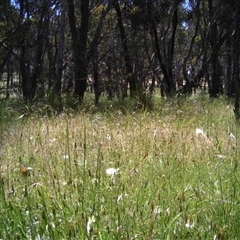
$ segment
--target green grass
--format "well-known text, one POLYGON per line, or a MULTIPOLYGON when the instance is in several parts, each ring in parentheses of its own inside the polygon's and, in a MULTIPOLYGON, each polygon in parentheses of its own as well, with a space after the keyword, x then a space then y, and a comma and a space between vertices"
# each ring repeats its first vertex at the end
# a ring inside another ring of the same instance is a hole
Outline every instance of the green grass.
POLYGON ((202 96, 194 96, 185 100, 179 99, 164 101, 156 99, 152 111, 139 111, 134 104, 127 100, 121 105, 115 102, 100 103, 99 107, 93 107, 86 101, 77 114, 68 111, 55 117, 40 116, 36 114, 20 118, 16 116, 10 126, 4 128, 1 148, 0 215, 0 239, 240 239, 240 191, 238 158, 239 152, 238 140, 240 135, 239 127, 234 118, 232 107, 223 99, 212 100, 202 96), (119 173, 111 177, 105 173, 108 168, 119 168, 119 173), (205 134, 196 136, 196 128, 201 128, 205 134), (229 138, 229 133, 233 134, 236 139, 229 138))

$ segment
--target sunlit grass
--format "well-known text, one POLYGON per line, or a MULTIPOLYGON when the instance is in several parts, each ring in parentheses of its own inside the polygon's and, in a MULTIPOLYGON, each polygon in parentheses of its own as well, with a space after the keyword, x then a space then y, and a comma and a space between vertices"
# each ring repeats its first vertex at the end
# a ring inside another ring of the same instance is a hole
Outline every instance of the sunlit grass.
POLYGON ((179 99, 168 101, 157 101, 152 111, 134 109, 134 105, 126 102, 124 107, 110 101, 97 107, 82 108, 78 114, 67 113, 52 117, 40 117, 32 115, 15 120, 11 127, 5 130, 1 150, 0 212, 2 216, 0 220, 0 239, 134 239, 237 239, 240 233, 239 206, 239 193, 238 148, 239 130, 235 122, 232 107, 223 99, 213 100, 203 97, 194 97, 185 100, 179 99), (203 133, 196 133, 197 128, 201 129, 203 133))

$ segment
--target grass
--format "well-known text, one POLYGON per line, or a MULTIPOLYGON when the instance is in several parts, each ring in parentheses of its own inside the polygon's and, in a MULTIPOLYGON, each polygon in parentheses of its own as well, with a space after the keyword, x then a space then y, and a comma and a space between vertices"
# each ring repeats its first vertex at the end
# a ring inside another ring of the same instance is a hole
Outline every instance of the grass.
POLYGON ((76 113, 66 112, 55 117, 46 117, 35 114, 18 118, 15 113, 13 122, 2 130, 1 154, 0 199, 0 239, 240 239, 240 206, 238 157, 239 153, 238 141, 240 132, 231 107, 224 99, 211 100, 203 96, 194 96, 185 100, 178 99, 166 101, 155 99, 157 103, 152 111, 138 111, 132 103, 127 102, 120 106, 116 102, 101 103, 98 108, 90 106, 88 102, 76 113), (117 173, 109 176, 105 173, 108 168, 120 169, 117 173), (196 128, 202 129, 204 133, 196 134, 196 128), (230 137, 229 133, 235 136, 230 137))

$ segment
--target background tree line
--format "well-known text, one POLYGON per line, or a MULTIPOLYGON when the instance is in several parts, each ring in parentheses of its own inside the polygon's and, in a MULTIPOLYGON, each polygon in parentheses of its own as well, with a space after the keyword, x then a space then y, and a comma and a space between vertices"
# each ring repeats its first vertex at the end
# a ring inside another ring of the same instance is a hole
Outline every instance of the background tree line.
POLYGON ((97 105, 101 94, 104 90, 110 99, 114 97, 123 98, 147 93, 151 95, 158 86, 162 96, 170 97, 179 94, 191 94, 197 87, 201 87, 203 91, 208 91, 210 97, 216 98, 223 94, 229 97, 235 97, 235 114, 239 118, 239 98, 240 94, 239 73, 239 49, 240 7, 235 0, 145 0, 83 0, 79 1, 71 0, 2 0, 0 7, 0 83, 1 97, 8 98, 12 95, 22 97, 26 101, 31 101, 35 99, 43 99, 50 94, 61 102, 62 97, 66 94, 83 101, 85 92, 90 89, 94 92, 97 105))

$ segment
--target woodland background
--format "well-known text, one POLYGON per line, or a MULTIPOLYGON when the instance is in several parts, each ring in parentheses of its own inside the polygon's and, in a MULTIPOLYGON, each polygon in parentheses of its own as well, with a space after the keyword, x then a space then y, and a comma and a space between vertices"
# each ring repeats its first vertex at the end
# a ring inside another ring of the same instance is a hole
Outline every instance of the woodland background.
POLYGON ((140 99, 147 106, 146 99, 150 99, 154 92, 160 92, 162 97, 178 96, 191 94, 199 88, 213 98, 225 95, 230 98, 235 98, 235 115, 239 118, 239 48, 240 8, 236 1, 230 0, 148 0, 120 0, 83 0, 79 1, 69 0, 14 0, 1 0, 0 11, 0 89, 1 98, 18 97, 26 102, 41 101, 51 98, 60 112, 63 107, 62 99, 67 96, 77 100, 79 105, 83 101, 87 91, 94 93, 96 106, 99 101, 100 96, 104 91, 109 99, 115 98, 123 99, 129 96, 140 99))
POLYGON ((0 217, 0 239, 27 239, 31 240, 66 239, 192 239, 212 239, 217 240, 240 239, 240 196, 239 145, 240 133, 239 122, 234 119, 240 117, 239 105, 240 87, 239 80, 240 6, 237 0, 131 0, 112 0, 108 1, 98 0, 0 0, 0 217))

